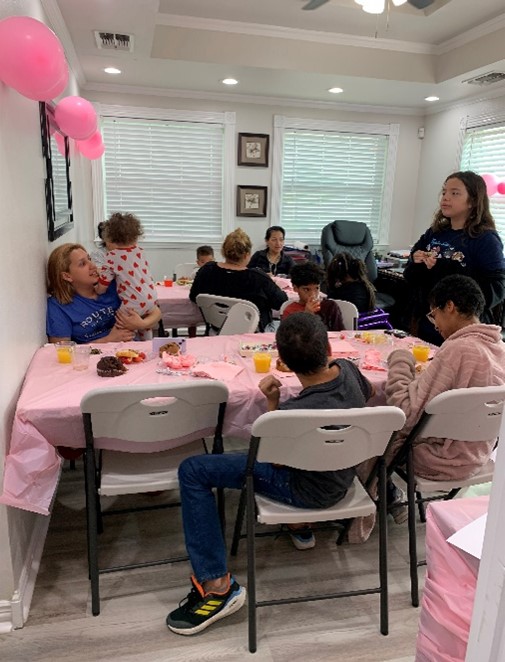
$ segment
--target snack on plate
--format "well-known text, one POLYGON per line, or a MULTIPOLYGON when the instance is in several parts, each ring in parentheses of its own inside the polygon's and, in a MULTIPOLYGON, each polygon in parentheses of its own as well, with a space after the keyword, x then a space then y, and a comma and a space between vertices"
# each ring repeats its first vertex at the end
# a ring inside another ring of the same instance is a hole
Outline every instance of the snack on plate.
POLYGON ((263 353, 269 353, 273 357, 277 357, 278 353, 275 341, 270 343, 255 343, 241 342, 240 345, 239 352, 240 356, 245 357, 252 357, 254 353, 260 352, 263 353))
POLYGON ((174 342, 169 342, 159 347, 159 356, 162 357, 164 352, 168 354, 176 356, 180 354, 181 353, 179 344, 178 344, 174 342))
POLYGON ((127 368, 123 364, 120 359, 114 356, 104 356, 98 361, 97 366, 97 374, 102 377, 112 377, 119 376, 127 372, 127 368))
POLYGON ((118 350, 116 353, 116 357, 124 364, 139 363, 146 359, 146 354, 143 352, 139 352, 135 350, 131 349, 127 349, 123 350, 118 350))
POLYGON ((276 369, 282 372, 294 372, 279 358, 277 358, 276 363, 276 369))
POLYGON ((102 351, 98 348, 91 348, 90 353, 92 355, 98 355, 102 353, 102 351))
POLYGON ((191 285, 193 281, 194 280, 190 277, 184 276, 181 277, 176 280, 177 285, 183 285, 181 286, 187 285, 191 285))

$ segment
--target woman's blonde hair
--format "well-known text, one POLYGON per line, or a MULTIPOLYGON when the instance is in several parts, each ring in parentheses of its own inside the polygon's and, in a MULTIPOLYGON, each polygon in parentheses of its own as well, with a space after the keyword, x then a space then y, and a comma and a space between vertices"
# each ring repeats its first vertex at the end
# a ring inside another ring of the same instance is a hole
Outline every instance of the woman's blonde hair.
POLYGON ((241 228, 237 228, 236 230, 228 234, 222 245, 221 252, 224 258, 230 262, 240 262, 246 255, 251 253, 252 247, 252 243, 249 237, 241 228))
POLYGON ((72 251, 80 249, 87 251, 82 245, 78 244, 67 243, 61 245, 53 250, 48 258, 47 271, 47 290, 49 294, 53 296, 62 304, 67 304, 72 302, 75 292, 72 284, 63 278, 63 273, 69 271, 72 251))

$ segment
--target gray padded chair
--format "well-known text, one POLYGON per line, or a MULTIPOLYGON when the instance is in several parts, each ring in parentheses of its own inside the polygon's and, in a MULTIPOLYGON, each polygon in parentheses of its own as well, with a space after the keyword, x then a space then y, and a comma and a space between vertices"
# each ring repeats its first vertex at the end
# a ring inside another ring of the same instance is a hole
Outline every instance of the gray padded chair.
MULTIPOLYGON (((373 283, 377 279, 378 273, 377 267, 373 253, 373 240, 368 226, 361 222, 341 220, 335 220, 324 227, 321 234, 321 246, 325 268, 329 265, 334 255, 341 252, 346 252, 359 259, 363 260, 366 266, 369 279, 373 283)), ((388 294, 376 292, 376 306, 386 311, 392 308, 395 303, 394 298, 388 294)))

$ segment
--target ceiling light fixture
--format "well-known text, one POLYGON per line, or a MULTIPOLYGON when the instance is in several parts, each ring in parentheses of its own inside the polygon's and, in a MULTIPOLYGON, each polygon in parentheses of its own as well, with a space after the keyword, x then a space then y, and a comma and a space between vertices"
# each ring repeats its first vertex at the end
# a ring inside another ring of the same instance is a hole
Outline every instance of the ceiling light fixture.
POLYGON ((363 11, 372 14, 381 14, 385 12, 387 5, 391 2, 393 6, 398 7, 406 3, 408 0, 355 0, 356 3, 362 7, 363 11))
POLYGON ((328 88, 328 92, 334 94, 338 94, 343 92, 343 89, 339 87, 333 87, 329 89, 328 88))
POLYGON ((239 81, 233 78, 226 78, 221 81, 221 82, 226 85, 237 85, 239 81))
POLYGON ((113 67, 106 67, 103 72, 113 75, 121 74, 122 73, 120 69, 113 67))
POLYGON ((439 99, 439 97, 435 96, 429 96, 425 98, 425 101, 431 102, 438 101, 439 99))

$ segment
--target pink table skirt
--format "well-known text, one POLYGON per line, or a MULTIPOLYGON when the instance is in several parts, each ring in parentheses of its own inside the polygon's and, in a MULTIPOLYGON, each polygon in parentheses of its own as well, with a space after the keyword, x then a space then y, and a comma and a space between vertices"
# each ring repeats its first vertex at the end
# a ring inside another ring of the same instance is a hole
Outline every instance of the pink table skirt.
POLYGON ((189 298, 190 286, 180 286, 174 283, 173 287, 166 287, 162 285, 157 285, 156 287, 158 302, 162 315, 163 326, 167 329, 202 325, 204 322, 199 309, 189 298))
POLYGON ((419 628, 416 650, 416 662, 463 662, 465 658, 473 607, 478 571, 479 561, 474 557, 448 543, 447 538, 461 528, 487 512, 489 498, 485 496, 471 499, 456 499, 446 502, 434 502, 428 507, 426 530, 426 548, 427 572, 421 607, 419 628))
MULTIPOLYGON (((101 355, 92 356, 89 370, 82 372, 73 370, 71 365, 57 363, 54 347, 49 345, 37 350, 28 369, 17 406, 9 451, 6 457, 3 490, 0 503, 40 513, 47 514, 59 477, 60 459, 55 449, 58 445, 78 448, 86 446, 80 409, 81 398, 91 389, 130 384, 155 384, 192 379, 189 375, 174 377, 157 372, 158 359, 154 357, 143 363, 129 365, 125 375, 109 379, 98 377, 95 367, 101 355)), ((248 439, 253 421, 266 410, 266 400, 257 386, 263 375, 254 372, 252 358, 244 358, 239 355, 240 342, 272 342, 275 334, 248 334, 240 336, 199 337, 187 340, 187 352, 196 356, 201 363, 226 359, 244 368, 240 374, 228 383, 229 397, 224 424, 224 435, 248 439)), ((363 371, 375 386, 376 394, 368 404, 372 406, 386 403, 383 391, 386 373, 383 369, 363 371)), ((301 387, 296 377, 289 373, 277 373, 282 381, 282 399, 296 395, 301 387)), ((344 335, 353 346, 355 354, 363 354, 371 347, 354 339, 352 331, 344 334, 329 334, 335 338, 344 335)), ((113 354, 118 350, 132 345, 116 343, 99 345, 102 354, 113 354)), ((135 343, 136 348, 151 354, 151 342, 135 343)), ((103 442, 102 447, 128 449, 126 444, 103 442)), ((385 356, 394 346, 380 347, 385 356)), ((404 346, 407 341, 395 340, 395 347, 404 346)))

